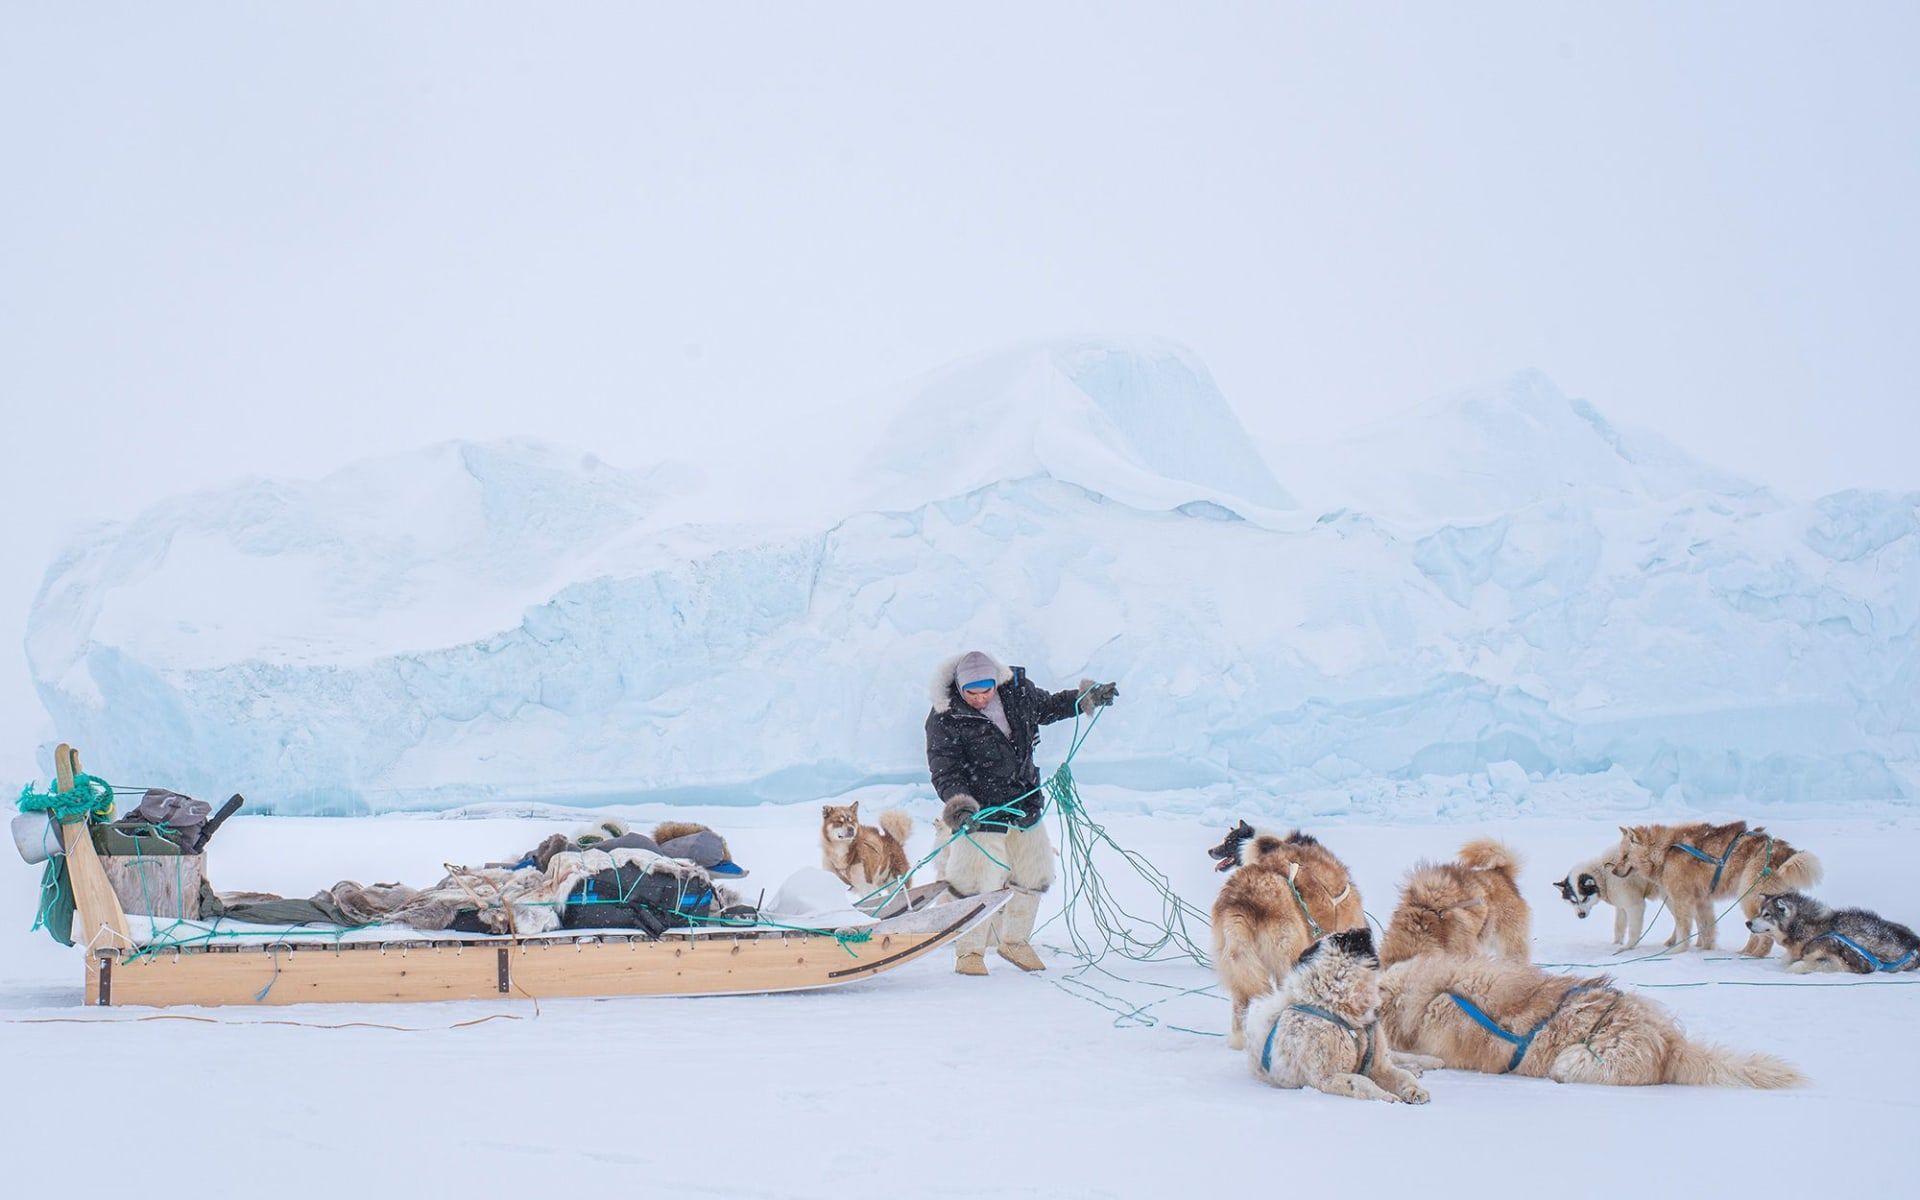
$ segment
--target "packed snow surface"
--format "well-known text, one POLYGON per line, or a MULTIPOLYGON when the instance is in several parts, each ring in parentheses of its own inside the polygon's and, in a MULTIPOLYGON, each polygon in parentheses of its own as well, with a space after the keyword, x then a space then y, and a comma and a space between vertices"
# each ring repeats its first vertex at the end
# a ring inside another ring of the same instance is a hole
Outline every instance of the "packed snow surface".
MULTIPOLYGON (((991 957, 988 979, 959 979, 946 952, 838 990, 770 996, 176 1010, 80 1008, 80 955, 25 929, 38 874, 16 864, 0 881, 0 1039, 11 1084, 0 1091, 9 1195, 103 1194, 75 1184, 73 1156, 55 1151, 61 1122, 112 1109, 102 1148, 117 1173, 137 1155, 153 1189, 197 1197, 548 1196, 556 1191, 681 1196, 1180 1196, 1188 1194, 1498 1196, 1910 1195, 1899 1131, 1910 1127, 1920 1038, 1911 1037, 1920 976, 1799 976, 1725 950, 1646 958, 1669 929, 1660 915, 1640 952, 1612 955, 1610 910, 1579 921, 1549 885, 1572 864, 1617 839, 1612 818, 1491 819, 1471 829, 1410 819, 1311 825, 1349 865, 1371 913, 1386 918, 1401 874, 1418 857, 1446 858, 1470 833, 1502 836, 1524 856, 1520 890, 1533 902, 1534 960, 1586 975, 1602 970, 1675 1012, 1692 1037, 1784 1057, 1810 1078, 1806 1088, 1776 1093, 1681 1087, 1610 1088, 1448 1071, 1427 1074, 1428 1106, 1371 1103, 1266 1087, 1222 1041, 1226 1009, 1197 965, 1144 968, 1113 959, 1075 984, 1058 921, 1036 937, 1053 969, 1030 977, 991 957), (1150 1008, 1151 1028, 1117 1021, 1099 995, 1150 1008)), ((579 812, 492 810, 461 820, 402 815, 358 819, 238 818, 221 832, 209 860, 215 885, 304 895, 344 877, 432 882, 446 863, 499 858, 582 822, 579 812)), ((1824 897, 1913 922, 1911 864, 1920 826, 1902 815, 1770 821, 1769 828, 1825 861, 1824 897)), ((1204 911, 1219 884, 1206 857, 1235 808, 1191 818, 1126 815, 1135 794, 1089 785, 1092 809, 1121 843, 1148 856, 1204 911)), ((717 823, 759 887, 816 864, 817 812, 785 806, 673 809, 622 810, 639 823, 671 812, 717 823)), ((1132 908, 1150 910, 1109 857, 1102 866, 1132 908)), ((921 801, 914 855, 931 848, 921 801)), ((1196 797, 1164 797, 1150 807, 1195 807, 1196 797)), ((1743 941, 1729 917, 1721 945, 1743 941)))
POLYGON ((809 799, 925 777, 920 731, 930 667, 948 653, 985 647, 1058 688, 1087 677, 1120 681, 1120 699, 1081 762, 1134 789, 1233 787, 1273 812, 1367 810, 1386 796, 1440 777, 1550 813, 1557 780, 1600 776, 1673 807, 1740 797, 1763 804, 1911 798, 1920 775, 1920 494, 1848 491, 1801 505, 1704 465, 1654 436, 1620 429, 1534 372, 1448 399, 1339 445, 1257 447, 1194 355, 1164 343, 1086 341, 1031 346, 959 364, 842 414, 829 449, 794 446, 809 486, 782 492, 664 463, 638 472, 537 442, 454 443, 300 482, 254 480, 182 497, 81 537, 51 566, 27 631, 30 662, 57 735, 86 748, 90 768, 120 783, 155 783, 287 813, 360 813, 495 800, 745 802, 809 799))

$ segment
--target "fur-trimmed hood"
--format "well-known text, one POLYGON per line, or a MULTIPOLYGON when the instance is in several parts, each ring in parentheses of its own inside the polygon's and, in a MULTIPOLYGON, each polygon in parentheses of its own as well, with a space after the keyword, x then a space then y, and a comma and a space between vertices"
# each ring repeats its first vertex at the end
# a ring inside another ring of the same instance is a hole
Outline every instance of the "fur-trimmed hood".
MULTIPOLYGON (((948 712, 956 692, 954 672, 960 661, 971 651, 957 653, 942 660, 931 679, 929 691, 933 712, 942 713, 948 712)), ((986 655, 994 665, 994 676, 997 685, 1004 685, 1013 679, 1012 670, 991 654, 986 655)))

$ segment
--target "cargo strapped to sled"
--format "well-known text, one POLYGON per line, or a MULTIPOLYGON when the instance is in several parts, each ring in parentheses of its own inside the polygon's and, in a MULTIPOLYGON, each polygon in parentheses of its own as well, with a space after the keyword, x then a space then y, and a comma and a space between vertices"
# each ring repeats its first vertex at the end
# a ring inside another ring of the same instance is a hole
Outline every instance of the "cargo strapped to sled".
POLYGON ((1883 961, 1855 941, 1836 931, 1830 931, 1818 935, 1809 941, 1818 941, 1824 939, 1834 940, 1861 956, 1870 966, 1873 971, 1890 973, 1902 970, 1915 959, 1920 950, 1910 950, 1901 958, 1890 963, 1883 961))
MULTIPOLYGON (((1747 837, 1763 836, 1762 831, 1742 830, 1730 840, 1724 852, 1717 858, 1691 845, 1683 843, 1674 843, 1672 848, 1714 866, 1715 870, 1709 887, 1709 895, 1717 889, 1725 868, 1740 840, 1747 837)), ((1769 835, 1766 851, 1763 857, 1762 876, 1771 873, 1770 861, 1772 849, 1772 839, 1769 835)))
POLYGON ((1515 1046, 1514 1054, 1501 1073, 1511 1073, 1519 1067, 1537 1035, 1561 1010, 1573 996, 1585 992, 1614 990, 1609 988, 1586 985, 1579 985, 1565 993, 1551 1011, 1523 1035, 1516 1035, 1498 1024, 1473 1002, 1457 993, 1449 991, 1445 994, 1470 1018, 1492 1035, 1515 1046))
MULTIPOLYGON (((1290 1010, 1320 1018, 1335 1025, 1348 1034, 1353 1041, 1359 1061, 1353 1073, 1364 1076, 1369 1074, 1375 1058, 1378 1022, 1372 1023, 1360 1029, 1333 1012, 1310 1004, 1296 1003, 1287 1006, 1290 1010)), ((1270 1073, 1272 1051, 1280 1021, 1276 1019, 1264 1043, 1261 1059, 1262 1073, 1270 1073)))

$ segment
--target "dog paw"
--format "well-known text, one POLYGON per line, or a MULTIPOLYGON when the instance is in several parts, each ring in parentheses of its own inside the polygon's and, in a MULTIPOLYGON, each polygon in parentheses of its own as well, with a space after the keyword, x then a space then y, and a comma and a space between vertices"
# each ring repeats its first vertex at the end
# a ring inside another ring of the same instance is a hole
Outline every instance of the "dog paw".
POLYGON ((1409 1085, 1400 1091, 1399 1095, 1401 1099, 1410 1104, 1427 1104, 1430 1100, 1430 1095, 1425 1089, 1417 1085, 1409 1085))
POLYGON ((1788 964, 1786 968, 1787 972, 1795 974, 1803 974, 1810 973, 1813 968, 1806 960, 1799 960, 1788 964))

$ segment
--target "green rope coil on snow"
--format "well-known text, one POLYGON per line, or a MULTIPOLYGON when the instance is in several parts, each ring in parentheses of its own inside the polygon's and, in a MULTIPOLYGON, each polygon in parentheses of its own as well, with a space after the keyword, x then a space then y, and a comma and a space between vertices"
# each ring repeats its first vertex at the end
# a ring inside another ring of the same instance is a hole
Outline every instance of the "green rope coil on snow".
POLYGON ((74 785, 65 791, 54 787, 45 792, 37 791, 31 783, 23 787, 16 805, 21 813, 46 812, 62 824, 68 825, 111 816, 114 811, 114 791, 110 784, 96 776, 81 774, 75 777, 74 785))

